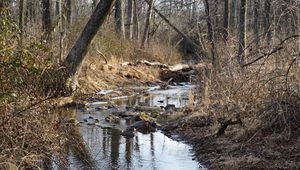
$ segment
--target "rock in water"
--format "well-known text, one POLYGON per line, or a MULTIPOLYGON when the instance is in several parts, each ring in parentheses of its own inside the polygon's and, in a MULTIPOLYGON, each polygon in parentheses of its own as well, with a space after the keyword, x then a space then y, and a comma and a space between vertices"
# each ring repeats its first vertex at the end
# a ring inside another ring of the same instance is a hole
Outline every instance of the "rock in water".
POLYGON ((112 123, 119 123, 120 122, 120 118, 117 116, 109 115, 111 116, 107 116, 105 119, 107 122, 112 123))
POLYGON ((121 135, 126 137, 129 138, 133 138, 135 134, 134 135, 135 129, 133 128, 134 129, 128 128, 122 132, 121 135))
POLYGON ((161 108, 156 106, 137 106, 134 108, 138 111, 153 112, 157 112, 161 111, 161 108))

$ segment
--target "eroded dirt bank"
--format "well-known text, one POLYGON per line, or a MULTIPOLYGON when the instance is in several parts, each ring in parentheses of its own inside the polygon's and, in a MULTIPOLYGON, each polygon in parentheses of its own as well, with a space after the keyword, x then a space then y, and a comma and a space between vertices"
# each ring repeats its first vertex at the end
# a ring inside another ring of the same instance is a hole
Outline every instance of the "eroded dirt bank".
MULTIPOLYGON (((219 126, 211 116, 192 116, 183 118, 179 121, 173 121, 167 129, 168 133, 173 134, 178 134, 186 141, 194 146, 194 150, 196 154, 196 158, 204 165, 211 169, 298 169, 300 166, 300 138, 296 136, 290 137, 289 139, 281 134, 272 134, 263 136, 258 132, 246 138, 245 138, 244 134, 247 127, 243 127, 239 125, 233 125, 227 128, 224 134, 220 136, 215 135, 219 127, 219 126)), ((190 114, 196 114, 195 112, 190 114)))

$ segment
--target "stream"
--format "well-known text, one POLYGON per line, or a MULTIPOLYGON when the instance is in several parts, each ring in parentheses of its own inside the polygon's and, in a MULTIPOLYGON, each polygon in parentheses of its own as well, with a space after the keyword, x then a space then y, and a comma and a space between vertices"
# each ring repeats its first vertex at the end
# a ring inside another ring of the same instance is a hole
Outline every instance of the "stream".
POLYGON ((83 158, 70 149, 68 157, 69 169, 75 170, 88 169, 95 169, 100 170, 104 169, 119 170, 165 170, 169 169, 176 170, 194 170, 207 169, 193 159, 192 147, 180 141, 176 140, 176 137, 169 138, 159 130, 151 133, 145 134, 138 132, 134 132, 134 137, 129 138, 121 135, 122 131, 132 124, 131 119, 121 117, 120 122, 114 123, 109 122, 105 119, 109 116, 118 112, 125 114, 131 112, 131 108, 140 105, 152 107, 166 107, 171 106, 175 108, 181 108, 187 106, 189 102, 189 93, 192 87, 186 83, 179 86, 172 86, 166 90, 160 90, 155 87, 151 87, 145 94, 126 97, 121 97, 113 99, 109 102, 101 101, 89 103, 87 108, 76 110, 77 117, 80 122, 79 130, 83 140, 86 149, 89 154, 88 159, 93 160, 88 162, 93 162, 88 164, 84 163, 83 158), (114 107, 107 107, 108 103, 114 103, 114 107))

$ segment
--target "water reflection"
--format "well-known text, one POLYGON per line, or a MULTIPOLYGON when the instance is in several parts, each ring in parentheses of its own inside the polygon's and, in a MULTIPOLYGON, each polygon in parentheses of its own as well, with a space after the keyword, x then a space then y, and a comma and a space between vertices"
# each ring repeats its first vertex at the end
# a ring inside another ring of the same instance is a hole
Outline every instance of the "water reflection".
MULTIPOLYGON (((184 144, 173 140, 158 132, 150 134, 145 134, 137 133, 135 137, 128 139, 120 135, 120 131, 116 129, 102 129, 98 127, 82 126, 81 128, 81 133, 89 151, 95 161, 95 169, 128 170, 165 170, 170 169, 187 170, 202 169, 200 165, 195 161, 192 160, 192 156, 190 152, 190 146, 184 144)), ((71 169, 82 169, 76 164, 71 165, 71 169)), ((69 159, 73 159, 72 154, 69 159)))
POLYGON ((127 98, 118 99, 114 100, 114 103, 118 105, 132 106, 141 105, 141 104, 149 106, 161 106, 165 107, 168 105, 173 105, 177 108, 183 107, 188 105, 189 101, 189 96, 188 98, 189 91, 192 88, 189 86, 185 87, 184 85, 183 87, 179 87, 171 89, 165 90, 157 90, 149 92, 147 94, 139 96, 131 96, 127 98))
MULTIPOLYGON (((105 121, 105 117, 111 114, 117 108, 112 108, 112 111, 97 111, 91 112, 77 111, 78 120, 96 120, 100 123, 100 127, 95 125, 90 126, 86 123, 82 123, 79 128, 69 132, 70 140, 78 141, 76 145, 72 144, 67 148, 70 149, 68 157, 69 169, 75 170, 88 169, 93 169, 128 170, 191 170, 206 169, 197 162, 193 160, 190 146, 180 142, 171 139, 160 132, 157 132, 149 134, 136 133, 134 138, 126 138, 121 135, 121 129, 126 129, 132 122, 128 120, 121 119, 120 124, 110 124, 105 121)), ((180 107, 187 106, 188 100, 188 92, 190 88, 181 87, 176 89, 162 90, 153 91, 138 97, 136 96, 124 99, 119 99, 114 101, 116 105, 131 106, 140 105, 141 103, 146 104, 149 106, 167 106, 168 104, 172 104, 179 108, 180 107)))

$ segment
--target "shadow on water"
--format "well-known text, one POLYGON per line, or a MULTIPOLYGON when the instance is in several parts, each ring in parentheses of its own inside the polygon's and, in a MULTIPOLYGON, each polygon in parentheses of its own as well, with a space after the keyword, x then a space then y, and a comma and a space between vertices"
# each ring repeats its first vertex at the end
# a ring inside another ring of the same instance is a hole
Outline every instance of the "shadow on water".
POLYGON ((57 161, 52 162, 52 164, 47 163, 47 168, 45 169, 55 169, 59 170, 68 169, 67 167, 71 165, 76 166, 77 169, 96 169, 96 165, 94 160, 91 154, 89 149, 86 144, 81 133, 80 128, 73 123, 70 123, 70 120, 74 120, 74 116, 76 119, 76 111, 74 110, 61 110, 59 114, 60 116, 60 123, 58 129, 60 132, 62 143, 64 149, 59 154, 58 152, 57 158, 53 159, 57 161))

